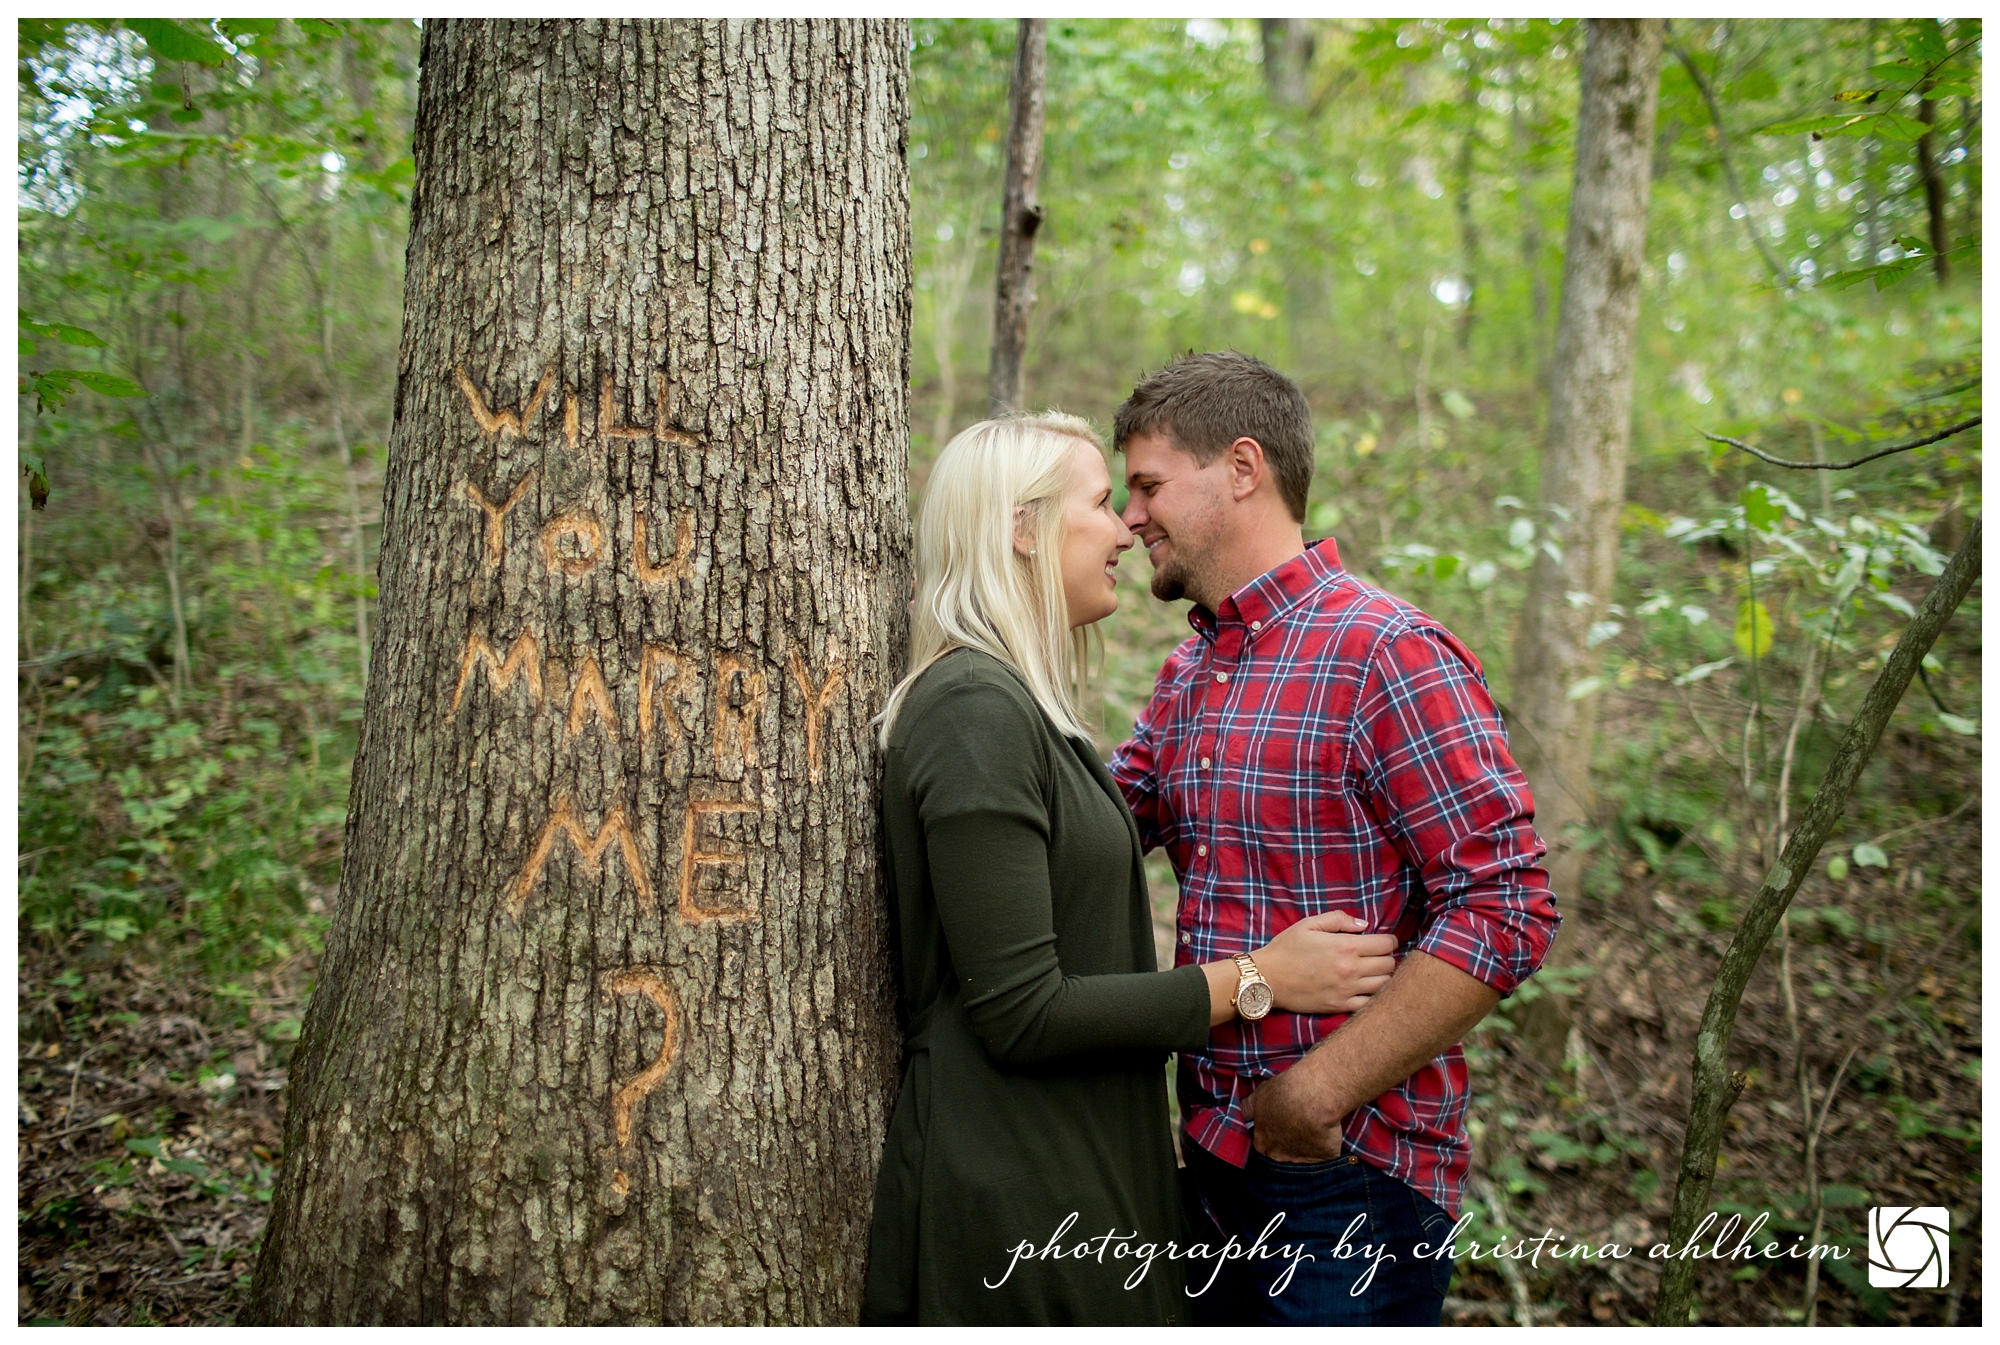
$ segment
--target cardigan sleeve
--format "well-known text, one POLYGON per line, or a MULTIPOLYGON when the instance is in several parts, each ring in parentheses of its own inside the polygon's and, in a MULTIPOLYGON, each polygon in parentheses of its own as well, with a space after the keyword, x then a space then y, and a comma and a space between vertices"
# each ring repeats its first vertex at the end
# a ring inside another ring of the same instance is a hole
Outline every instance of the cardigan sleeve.
POLYGON ((954 685, 924 706, 904 742, 907 770, 922 826, 936 906, 971 1024, 989 1055, 998 1063, 1019 1067, 1119 1049, 1202 1050, 1208 1038, 1209 996, 1205 975, 1193 964, 1166 972, 1066 976, 1057 956, 1049 868, 1049 782, 1053 768, 1042 717, 1024 693, 979 680, 954 685))

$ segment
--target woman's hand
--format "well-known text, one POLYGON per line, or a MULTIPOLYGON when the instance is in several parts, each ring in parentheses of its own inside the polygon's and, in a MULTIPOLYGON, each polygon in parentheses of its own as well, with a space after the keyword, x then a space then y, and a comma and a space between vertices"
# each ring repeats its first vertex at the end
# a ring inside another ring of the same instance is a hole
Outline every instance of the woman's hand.
POLYGON ((1251 955, 1263 977, 1272 986, 1276 1007, 1292 1012, 1318 1014, 1357 1012, 1395 971, 1396 936, 1390 933, 1365 934, 1366 924, 1348 912, 1330 912, 1297 921, 1251 955))

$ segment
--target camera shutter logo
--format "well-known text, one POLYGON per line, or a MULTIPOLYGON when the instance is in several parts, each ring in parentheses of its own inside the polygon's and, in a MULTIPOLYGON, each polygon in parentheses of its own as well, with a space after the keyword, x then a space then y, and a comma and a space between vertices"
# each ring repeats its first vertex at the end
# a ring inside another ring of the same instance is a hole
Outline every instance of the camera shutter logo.
POLYGON ((1873 1207, 1869 1213, 1869 1284, 1878 1288, 1946 1288, 1949 1276, 1949 1211, 1941 1207, 1873 1207))

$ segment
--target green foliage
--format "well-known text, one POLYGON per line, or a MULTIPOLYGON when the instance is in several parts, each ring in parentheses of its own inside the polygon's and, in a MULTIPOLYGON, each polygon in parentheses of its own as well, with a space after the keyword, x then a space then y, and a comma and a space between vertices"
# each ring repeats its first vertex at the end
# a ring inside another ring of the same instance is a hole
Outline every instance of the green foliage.
POLYGON ((406 196, 416 33, 408 23, 139 20, 23 23, 20 355, 24 366, 44 347, 89 349, 105 369, 24 369, 20 392, 39 404, 23 421, 21 460, 36 508, 53 501, 24 542, 20 920, 24 934, 61 946, 93 945, 194 964, 220 991, 317 947, 337 873, 346 779, 360 706, 354 605, 373 602, 372 564, 354 565, 345 473, 329 422, 332 398, 344 403, 348 449, 362 474, 388 413, 406 196), (68 395, 78 389, 129 399, 120 410, 68 395))

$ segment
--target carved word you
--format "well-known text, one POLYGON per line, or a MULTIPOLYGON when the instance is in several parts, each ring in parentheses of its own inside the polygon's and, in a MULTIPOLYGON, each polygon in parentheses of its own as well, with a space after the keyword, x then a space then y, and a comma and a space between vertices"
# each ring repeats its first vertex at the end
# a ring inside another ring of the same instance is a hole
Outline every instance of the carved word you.
MULTIPOLYGON (((592 512, 572 509, 545 522, 537 535, 537 550, 548 571, 577 579, 595 570, 605 559, 606 531, 601 520, 592 512)), ((693 547, 693 515, 684 511, 676 518, 673 554, 658 564, 651 560, 648 517, 639 504, 632 505, 629 516, 634 571, 641 582, 652 587, 676 582, 691 575, 690 559, 693 547)), ((503 500, 496 503, 469 479, 461 482, 462 495, 484 515, 484 569, 488 574, 498 569, 503 559, 506 519, 536 480, 536 473, 530 470, 503 500)))

